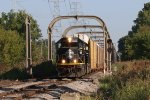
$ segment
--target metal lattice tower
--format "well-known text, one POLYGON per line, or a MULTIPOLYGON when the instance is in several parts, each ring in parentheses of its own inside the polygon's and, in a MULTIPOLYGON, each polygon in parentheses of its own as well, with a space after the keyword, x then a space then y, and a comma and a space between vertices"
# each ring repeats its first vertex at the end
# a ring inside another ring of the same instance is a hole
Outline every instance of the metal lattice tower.
MULTIPOLYGON (((53 14, 53 18, 55 18, 59 16, 60 16, 60 0, 50 0, 50 1, 52 5, 53 11, 52 10, 53 14)), ((57 26, 58 27, 62 26, 61 25, 60 21, 57 26)))
POLYGON ((60 16, 60 0, 51 0, 51 2, 53 5, 53 16, 54 18, 60 16))
MULTIPOLYGON (((82 15, 83 13, 81 10, 82 6, 80 2, 78 1, 74 1, 70 3, 70 15, 82 15)), ((83 19, 79 21, 75 20, 72 24, 85 24, 85 20, 83 19)))
POLYGON ((76 15, 80 14, 80 10, 78 10, 82 7, 81 6, 80 2, 71 2, 70 8, 71 14, 72 15, 76 15))

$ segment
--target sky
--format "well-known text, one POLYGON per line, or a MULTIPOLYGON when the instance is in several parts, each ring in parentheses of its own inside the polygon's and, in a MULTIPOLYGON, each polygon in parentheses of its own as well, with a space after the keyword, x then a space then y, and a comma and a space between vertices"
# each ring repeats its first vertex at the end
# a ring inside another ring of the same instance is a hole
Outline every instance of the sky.
MULTIPOLYGON (((89 15, 94 15, 99 17, 103 19, 108 29, 110 35, 115 45, 117 46, 117 43, 120 38, 128 34, 128 30, 129 32, 134 24, 133 21, 137 18, 138 12, 144 7, 144 3, 150 2, 149 0, 0 0, 0 13, 3 12, 8 12, 12 9, 14 9, 16 11, 20 9, 20 10, 24 10, 28 13, 32 15, 34 19, 36 19, 38 24, 40 27, 43 37, 43 38, 47 38, 47 28, 50 22, 53 18, 53 15, 56 14, 57 16, 57 12, 54 13, 55 10, 54 7, 54 2, 52 1, 60 1, 59 7, 60 9, 59 11, 60 15, 68 15, 72 14, 72 11, 76 11, 80 14, 89 15), (77 10, 74 9, 74 8, 77 4, 77 10), (76 3, 73 2, 78 2, 76 3)), ((56 9, 57 11, 57 6, 56 9)))

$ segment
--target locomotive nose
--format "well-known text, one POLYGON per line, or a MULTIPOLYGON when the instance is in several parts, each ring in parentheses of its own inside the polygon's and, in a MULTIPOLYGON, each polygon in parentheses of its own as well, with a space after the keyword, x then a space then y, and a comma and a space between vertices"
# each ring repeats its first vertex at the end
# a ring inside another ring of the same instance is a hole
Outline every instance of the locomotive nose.
POLYGON ((65 53, 67 53, 67 57, 70 59, 72 59, 74 54, 74 52, 70 49, 65 53))

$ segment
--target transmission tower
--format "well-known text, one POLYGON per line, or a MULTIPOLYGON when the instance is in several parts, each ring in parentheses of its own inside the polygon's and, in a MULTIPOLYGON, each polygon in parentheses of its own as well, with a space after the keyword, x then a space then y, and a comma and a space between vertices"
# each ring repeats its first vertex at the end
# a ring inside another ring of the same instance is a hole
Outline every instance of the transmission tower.
POLYGON ((80 2, 75 1, 77 2, 73 1, 75 2, 71 2, 70 9, 71 13, 69 14, 73 15, 77 15, 80 14, 80 10, 81 6, 80 2))
MULTIPOLYGON (((60 8, 60 3, 65 1, 63 0, 50 0, 51 7, 52 11, 52 18, 56 18, 56 17, 60 16, 60 11, 61 13, 60 8)), ((60 21, 55 25, 54 30, 55 34, 56 33, 55 35, 57 35, 62 32, 61 26, 62 28, 61 21, 60 21)), ((54 39, 54 36, 53 37, 54 39)))
POLYGON ((53 18, 60 16, 60 0, 51 0, 51 4, 53 5, 53 18))
MULTIPOLYGON (((70 2, 70 15, 82 15, 83 14, 81 10, 82 7, 80 2, 76 0, 77 1, 73 0, 75 1, 70 2)), ((80 23, 80 25, 84 24, 84 19, 80 20, 74 20, 70 22, 70 26, 73 25, 79 25, 80 23)), ((74 33, 78 31, 78 28, 77 30, 73 30, 72 34, 73 33, 74 33)))
MULTIPOLYGON (((65 1, 63 0, 50 0, 50 1, 52 5, 53 18, 55 18, 59 16, 60 16, 60 3, 65 1)), ((60 28, 61 26, 61 22, 58 22, 57 26, 56 27, 60 28)))

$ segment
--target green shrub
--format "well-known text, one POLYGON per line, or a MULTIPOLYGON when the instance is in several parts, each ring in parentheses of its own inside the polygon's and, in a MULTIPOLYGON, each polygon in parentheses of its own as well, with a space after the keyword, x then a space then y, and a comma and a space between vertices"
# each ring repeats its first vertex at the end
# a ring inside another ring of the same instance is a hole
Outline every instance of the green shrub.
POLYGON ((142 81, 138 80, 140 81, 132 83, 130 82, 124 87, 118 91, 117 91, 114 99, 117 100, 148 100, 150 93, 150 82, 148 81, 142 81))
POLYGON ((133 62, 127 62, 119 63, 121 64, 116 66, 120 67, 111 75, 112 76, 106 77, 100 80, 100 90, 98 94, 102 100, 108 99, 119 100, 147 100, 148 96, 150 96, 150 61, 135 61, 133 62))

